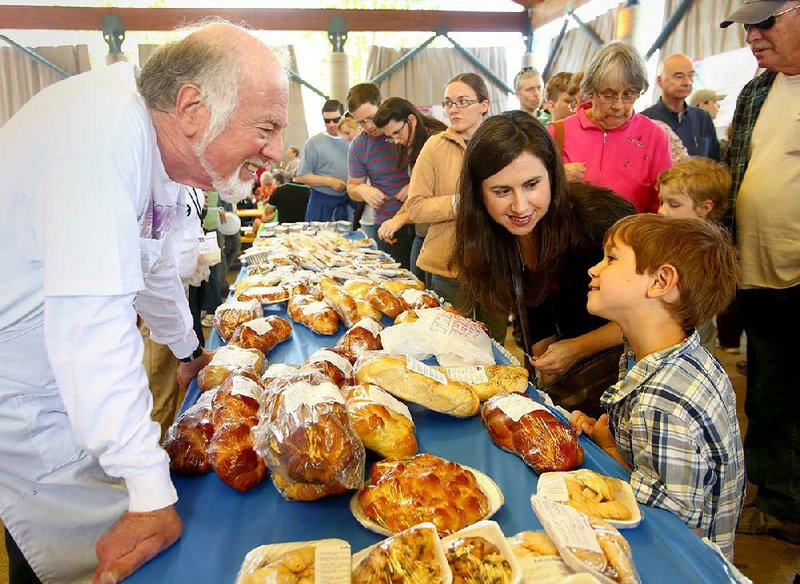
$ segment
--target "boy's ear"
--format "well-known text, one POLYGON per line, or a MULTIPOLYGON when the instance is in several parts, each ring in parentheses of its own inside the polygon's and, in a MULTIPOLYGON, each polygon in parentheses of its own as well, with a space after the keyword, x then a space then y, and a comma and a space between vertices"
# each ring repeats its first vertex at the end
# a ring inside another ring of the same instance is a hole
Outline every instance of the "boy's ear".
POLYGON ((188 83, 181 86, 178 91, 176 99, 175 111, 177 120, 180 127, 184 134, 188 138, 193 138, 201 135, 207 127, 210 116, 208 109, 201 99, 201 92, 200 87, 194 84, 188 83))
POLYGON ((651 276, 650 284, 648 285, 647 294, 647 298, 659 298, 669 302, 677 299, 678 292, 677 287, 679 278, 676 268, 670 264, 664 264, 657 269, 651 276))
POLYGON ((701 203, 696 206, 696 210, 700 218, 705 219, 714 207, 714 203, 711 199, 707 199, 701 203))

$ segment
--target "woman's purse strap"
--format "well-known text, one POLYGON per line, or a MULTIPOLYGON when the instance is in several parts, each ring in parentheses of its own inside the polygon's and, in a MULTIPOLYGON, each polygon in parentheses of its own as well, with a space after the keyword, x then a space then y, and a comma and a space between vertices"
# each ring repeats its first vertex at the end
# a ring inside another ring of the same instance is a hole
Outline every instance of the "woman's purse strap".
POLYGON ((564 155, 565 139, 565 131, 564 124, 562 120, 556 121, 551 123, 554 130, 554 141, 557 149, 563 160, 564 155))

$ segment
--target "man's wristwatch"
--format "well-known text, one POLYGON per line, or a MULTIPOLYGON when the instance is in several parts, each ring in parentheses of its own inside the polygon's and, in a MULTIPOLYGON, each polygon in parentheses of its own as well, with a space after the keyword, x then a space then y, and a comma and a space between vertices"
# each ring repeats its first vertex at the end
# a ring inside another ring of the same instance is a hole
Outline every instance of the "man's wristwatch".
POLYGON ((203 354, 204 349, 199 343, 197 347, 189 356, 179 359, 180 362, 185 363, 189 363, 193 361, 203 354))

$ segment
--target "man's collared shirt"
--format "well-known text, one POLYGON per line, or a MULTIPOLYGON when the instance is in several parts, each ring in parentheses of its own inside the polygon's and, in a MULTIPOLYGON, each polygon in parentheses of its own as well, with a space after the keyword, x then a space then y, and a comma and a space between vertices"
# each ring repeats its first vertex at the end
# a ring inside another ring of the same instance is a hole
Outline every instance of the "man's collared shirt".
POLYGON ((719 161, 720 157, 719 144, 713 122, 708 112, 694 106, 690 106, 684 102, 684 111, 680 113, 674 112, 665 105, 661 98, 657 103, 641 112, 644 116, 667 123, 680 138, 687 150, 690 156, 703 156, 719 161))

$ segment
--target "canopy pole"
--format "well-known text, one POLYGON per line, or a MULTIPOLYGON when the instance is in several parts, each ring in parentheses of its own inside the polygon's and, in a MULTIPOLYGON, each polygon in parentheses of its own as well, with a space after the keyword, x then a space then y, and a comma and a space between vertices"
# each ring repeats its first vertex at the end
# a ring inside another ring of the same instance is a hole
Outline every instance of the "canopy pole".
POLYGON ((0 40, 2 40, 15 49, 25 54, 35 61, 51 70, 62 78, 67 78, 72 76, 72 75, 51 62, 34 51, 17 43, 4 35, 0 34, 0 40))
POLYGON ((571 18, 576 22, 584 33, 589 37, 591 41, 595 46, 599 48, 605 43, 601 37, 596 33, 596 31, 580 19, 575 12, 571 10, 568 13, 571 18))
POLYGON ((437 32, 421 44, 404 55, 370 80, 370 82, 378 85, 385 79, 390 76, 396 71, 402 67, 422 51, 438 37, 439 33, 437 32))
POLYGON ((568 16, 565 16, 560 32, 554 41, 545 67, 541 77, 545 80, 548 80, 550 75, 550 71, 558 51, 565 35, 568 24, 568 16))
POLYGON ((660 49, 664 42, 674 31, 680 21, 688 10, 693 5, 693 0, 684 0, 673 13, 652 45, 645 55, 645 59, 649 60, 656 51, 660 49))
POLYGON ((460 45, 445 32, 441 34, 472 64, 477 68, 497 86, 507 93, 514 93, 513 89, 509 87, 506 83, 495 74, 470 52, 460 45))

